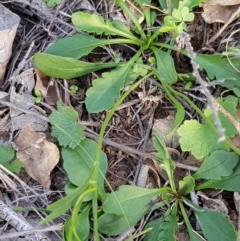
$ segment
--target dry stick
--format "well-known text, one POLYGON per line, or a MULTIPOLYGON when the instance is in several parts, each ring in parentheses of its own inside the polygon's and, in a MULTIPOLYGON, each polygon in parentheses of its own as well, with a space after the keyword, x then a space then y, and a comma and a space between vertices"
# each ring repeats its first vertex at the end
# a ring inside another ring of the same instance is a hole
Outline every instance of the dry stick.
MULTIPOLYGON (((22 218, 21 218, 14 212, 4 203, 0 200, 0 217, 6 221, 18 231, 27 231, 33 229, 33 228, 27 221, 22 218)), ((40 233, 39 234, 30 232, 32 233, 25 236, 26 240, 33 241, 50 241, 50 239, 46 236, 40 233)), ((1 240, 1 235, 0 238, 1 240)), ((19 234, 18 236, 20 236, 19 234)))
POLYGON ((237 18, 240 13, 240 6, 236 11, 231 17, 222 27, 217 33, 217 34, 212 37, 208 42, 208 44, 209 44, 218 38, 221 34, 232 21, 236 19, 234 18, 237 18))
MULTIPOLYGON (((119 149, 124 152, 129 153, 136 154, 143 157, 144 158, 148 158, 153 160, 156 167, 156 163, 160 164, 158 163, 160 162, 156 160, 154 156, 154 155, 140 151, 130 147, 120 144, 117 143, 107 139, 104 139, 103 142, 105 144, 116 148, 119 149)), ((173 161, 174 165, 179 168, 185 169, 187 170, 196 172, 198 169, 199 168, 187 165, 173 161)), ((96 134, 92 134, 88 132, 85 131, 84 133, 86 137, 88 137, 92 139, 96 140, 98 139, 98 135, 96 134)))
MULTIPOLYGON (((40 228, 36 228, 29 230, 23 231, 12 233, 10 233, 3 235, 0 236, 0 240, 5 240, 11 238, 15 238, 21 236, 25 236, 33 233, 44 232, 58 231, 62 230, 63 226, 62 224, 56 224, 58 225, 53 225, 48 227, 40 228)), ((47 239, 44 238, 44 239, 40 241, 43 241, 47 239)))
MULTIPOLYGON (((147 141, 148 141, 151 129, 152 129, 153 121, 154 114, 155 108, 152 108, 151 110, 150 117, 148 123, 146 133, 145 131, 144 141, 140 149, 142 151, 144 151, 147 145, 147 141)), ((138 163, 137 169, 136 172, 134 179, 134 183, 138 182, 140 171, 143 163, 143 159, 145 158, 141 157, 138 163)))
POLYGON ((206 97, 207 99, 208 104, 213 116, 214 122, 215 125, 218 131, 219 137, 218 141, 221 142, 225 140, 226 138, 225 133, 224 135, 225 130, 222 126, 220 119, 219 119, 217 111, 213 103, 213 98, 208 88, 208 83, 202 79, 199 73, 198 68, 198 64, 197 66, 195 55, 196 55, 193 50, 192 46, 190 42, 190 38, 188 34, 184 32, 181 35, 181 37, 185 45, 185 48, 189 55, 191 62, 191 63, 193 70, 193 74, 196 78, 196 81, 200 84, 201 88, 201 90, 206 97))
POLYGON ((25 109, 22 107, 7 101, 0 99, 0 104, 7 106, 11 108, 16 109, 27 114, 29 114, 35 117, 43 120, 44 121, 49 122, 49 121, 48 117, 42 115, 27 109, 25 109))

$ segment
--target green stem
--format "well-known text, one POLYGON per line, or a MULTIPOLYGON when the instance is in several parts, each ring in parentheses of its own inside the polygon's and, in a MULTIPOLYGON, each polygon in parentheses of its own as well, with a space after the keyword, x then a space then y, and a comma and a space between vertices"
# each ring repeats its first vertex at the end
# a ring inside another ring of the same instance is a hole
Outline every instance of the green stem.
MULTIPOLYGON (((122 98, 124 95, 119 99, 117 100, 110 111, 107 115, 101 127, 98 139, 97 149, 96 152, 96 156, 94 166, 94 170, 91 177, 91 180, 97 180, 99 165, 100 167, 100 159, 101 151, 103 140, 104 134, 107 126, 112 116, 118 107, 124 99, 125 97, 122 100, 122 98)), ((141 50, 139 50, 132 58, 128 64, 131 65, 136 61, 141 54, 141 50)), ((125 92, 126 93, 129 91, 125 92)))
POLYGON ((94 239, 95 241, 99 241, 98 226, 98 195, 96 182, 95 181, 96 189, 93 194, 93 221, 94 225, 93 223, 94 235, 94 239))
POLYGON ((136 27, 143 40, 146 39, 146 36, 141 26, 138 22, 134 15, 132 13, 129 9, 129 8, 125 3, 124 1, 120 0, 116 0, 116 1, 119 6, 130 18, 136 27))
POLYGON ((151 34, 151 29, 150 31, 151 23, 151 19, 150 8, 146 6, 147 7, 143 7, 143 12, 146 19, 146 23, 148 31, 147 29, 147 37, 150 38, 151 34))
MULTIPOLYGON (((154 75, 154 72, 152 72, 150 73, 135 83, 117 100, 110 111, 107 115, 102 125, 98 139, 98 143, 96 152, 95 165, 94 171, 97 173, 98 173, 98 169, 100 164, 100 157, 103 140, 104 134, 107 126, 109 122, 116 110, 125 98, 143 81, 153 75, 154 75)), ((96 176, 94 174, 94 172, 92 176, 96 176)))
MULTIPOLYGON (((153 46, 152 42, 161 34, 163 33, 160 31, 161 27, 156 31, 155 31, 153 35, 149 38, 148 43, 148 48, 150 45, 153 46)), ((156 45, 154 46, 158 46, 160 45, 156 45)))
POLYGON ((135 37, 135 39, 130 39, 128 36, 128 39, 109 39, 107 40, 107 44, 131 44, 139 46, 141 46, 140 40, 139 39, 135 37))
POLYGON ((192 227, 188 218, 187 214, 183 205, 182 201, 179 201, 179 205, 182 215, 184 219, 184 221, 187 227, 188 231, 188 232, 192 231, 192 227))
POLYGON ((71 222, 71 226, 68 237, 68 240, 72 240, 72 235, 73 233, 74 237, 77 241, 81 241, 81 240, 78 236, 76 230, 76 226, 77 216, 81 206, 84 199, 87 195, 87 194, 95 191, 95 189, 93 188, 89 188, 80 195, 76 202, 74 206, 74 209, 72 215, 71 222))
MULTIPOLYGON (((216 128, 212 123, 204 114, 187 96, 175 90, 167 84, 165 84, 166 86, 170 91, 176 95, 177 95, 186 100, 191 107, 202 117, 207 125, 216 133, 218 133, 217 129, 216 128)), ((240 149, 239 149, 233 145, 228 137, 227 137, 225 141, 224 141, 227 146, 234 151, 239 155, 240 155, 240 149)))

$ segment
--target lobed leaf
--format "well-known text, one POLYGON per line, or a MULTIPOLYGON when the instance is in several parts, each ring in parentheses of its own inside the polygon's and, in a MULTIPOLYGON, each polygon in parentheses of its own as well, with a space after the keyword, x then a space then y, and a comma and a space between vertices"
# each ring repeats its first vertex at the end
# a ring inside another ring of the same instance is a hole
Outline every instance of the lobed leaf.
POLYGON ((161 81, 164 82, 171 84, 176 83, 178 78, 173 59, 169 53, 162 51, 154 47, 150 48, 152 49, 156 58, 157 66, 157 72, 159 76, 161 81))
POLYGON ((103 209, 105 213, 119 215, 132 215, 145 206, 146 206, 149 201, 155 196, 159 194, 159 189, 148 189, 135 186, 120 186, 120 188, 116 191, 111 193, 108 197, 104 202, 103 205, 103 209))
POLYGON ((36 53, 34 56, 34 62, 37 68, 41 71, 48 76, 56 78, 67 79, 69 79, 79 77, 101 69, 116 67, 121 66, 121 63, 90 63, 65 57, 57 56, 52 55, 44 53, 36 53))
POLYGON ((75 27, 80 30, 85 31, 89 33, 103 34, 104 33, 107 35, 117 35, 122 36, 128 38, 134 38, 136 39, 134 35, 130 32, 129 28, 124 24, 118 21, 113 21, 113 23, 108 20, 105 21, 102 17, 95 14, 89 14, 85 12, 77 12, 72 15, 72 21, 75 27))
POLYGON ((192 155, 199 159, 203 158, 207 156, 216 150, 224 150, 228 151, 229 149, 227 145, 223 142, 222 143, 218 143, 218 134, 212 131, 212 130, 209 126, 201 124, 198 121, 194 120, 187 120, 179 127, 178 131, 179 137, 180 135, 180 140, 179 140, 181 148, 184 151, 190 151, 192 155))
POLYGON ((102 74, 102 78, 95 79, 92 83, 92 87, 87 90, 85 102, 88 112, 93 113, 98 113, 104 110, 108 110, 113 104, 115 100, 116 99, 120 97, 120 91, 122 87, 123 87, 127 76, 130 69, 130 67, 128 63, 125 64, 125 65, 117 69, 110 72, 107 72, 102 74))
POLYGON ((153 228, 148 232, 147 232, 143 239, 143 241, 151 241, 155 240, 156 241, 160 241, 160 239, 158 239, 159 234, 161 230, 161 225, 164 221, 164 216, 161 216, 161 217, 152 221, 147 223, 147 224, 144 228, 144 230, 151 228, 153 228))
POLYGON ((232 152, 227 152, 223 150, 218 150, 220 151, 214 151, 210 156, 206 157, 203 163, 196 173, 192 174, 194 179, 199 179, 201 178, 206 179, 210 179, 219 180, 223 177, 229 176, 233 173, 233 169, 235 168, 238 163, 239 159, 239 157, 236 153, 232 152))
POLYGON ((78 124, 77 123, 78 117, 78 113, 72 108, 68 107, 63 104, 59 102, 57 103, 58 110, 52 112, 52 113, 49 117, 50 121, 52 125, 52 136, 56 138, 61 146, 65 146, 63 147, 69 146, 70 148, 74 148, 85 138, 83 132, 85 128, 85 126, 78 124))
POLYGON ((237 234, 232 224, 228 218, 223 214, 209 209, 205 209, 202 211, 198 211, 194 210, 195 213, 199 221, 204 235, 207 239, 209 241, 215 241, 217 236, 217 241, 236 241, 237 239, 237 234))
POLYGON ((12 147, 10 146, 0 146, 0 164, 4 166, 7 169, 12 172, 17 173, 18 173, 23 166, 23 163, 19 160, 18 159, 13 161, 10 164, 9 161, 10 161, 14 158, 15 154, 15 153, 12 147))
POLYGON ((161 228, 158 238, 158 240, 163 241, 176 241, 175 232, 177 230, 178 226, 178 218, 176 214, 172 210, 171 214, 167 215, 164 221, 160 226, 160 230, 161 228))
POLYGON ((187 176, 182 179, 184 180, 180 180, 179 183, 178 195, 181 196, 187 195, 188 194, 194 190, 195 185, 195 181, 193 177, 194 176, 187 176))

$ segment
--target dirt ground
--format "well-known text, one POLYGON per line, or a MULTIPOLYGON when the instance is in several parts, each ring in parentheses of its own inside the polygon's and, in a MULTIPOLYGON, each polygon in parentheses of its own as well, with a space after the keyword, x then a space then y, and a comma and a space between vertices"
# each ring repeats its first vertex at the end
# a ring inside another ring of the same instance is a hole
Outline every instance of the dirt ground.
MULTIPOLYGON (((152 129, 156 130, 165 141, 177 166, 175 174, 176 181, 183 177, 188 173, 197 169, 201 163, 188 153, 182 153, 179 147, 178 136, 174 135, 171 141, 166 141, 166 136, 173 122, 176 111, 174 106, 164 93, 159 93, 157 90, 149 93, 150 88, 160 86, 154 79, 148 79, 127 98, 114 115, 104 137, 104 151, 107 155, 109 163, 106 177, 114 191, 123 184, 130 184, 148 187, 162 187, 168 182, 166 175, 149 156, 154 151, 151 143, 152 137, 152 129)), ((13 45, 11 58, 7 66, 3 84, 0 89, 10 95, 14 85, 16 93, 20 93, 22 89, 26 88, 26 82, 14 78, 25 71, 31 69, 33 85, 35 85, 37 78, 34 67, 33 58, 34 53, 43 51, 57 40, 63 37, 72 35, 77 32, 71 24, 71 14, 77 11, 95 12, 107 19, 113 18, 110 1, 84 0, 75 0, 71 1, 63 0, 61 4, 49 9, 43 0, 20 0, 12 1, 2 0, 1 3, 7 8, 20 17, 20 22, 13 45)), ((0 200, 10 208, 19 207, 29 207, 17 212, 28 226, 37 230, 36 224, 47 216, 46 206, 64 196, 64 187, 68 179, 61 162, 51 171, 49 189, 45 189, 36 181, 32 179, 24 169, 16 176, 0 177, 0 200)), ((85 93, 91 83, 101 73, 93 73, 86 76, 70 80, 48 79, 42 84, 51 84, 48 89, 48 95, 37 108, 42 110, 39 115, 48 116, 55 107, 58 100, 72 107, 78 112, 80 122, 86 124, 86 132, 89 138, 96 139, 105 116, 105 112, 98 114, 88 114, 84 104, 85 93), (78 86, 79 90, 76 95, 66 90, 72 85, 78 86)), ((225 51, 227 37, 238 28, 239 18, 230 23, 223 29, 224 23, 207 23, 202 16, 203 9, 199 7, 194 10, 195 20, 188 27, 188 31, 191 37, 191 42, 196 53, 216 53, 225 51)), ((16 233, 17 228, 0 218, 0 241, 2 234, 6 235, 16 232, 15 237, 6 237, 4 241, 37 240, 51 240, 55 241, 62 240, 61 232, 62 224, 68 218, 69 212, 48 225, 43 226, 44 232, 39 232, 39 237, 26 237, 27 233, 16 233)), ((16 119, 14 123, 8 109, 15 109, 0 103, 0 143, 10 143, 14 145, 20 130, 26 125, 27 115, 22 119, 16 119)), ((227 192, 210 191, 201 195, 211 203, 212 198, 219 200, 218 204, 212 200, 212 205, 219 205, 219 208, 227 208, 231 220, 237 229, 238 215, 233 198, 233 193, 227 192)), ((131 58, 132 50, 123 46, 114 45, 110 48, 98 48, 88 57, 89 61, 97 63, 109 59, 109 52, 119 53, 126 59, 131 58)), ((187 58, 175 54, 174 59, 177 72, 188 73, 192 71, 191 64, 187 58)), ((205 103, 200 101, 203 96, 197 92, 191 91, 191 98, 200 109, 204 109, 205 103)), ((199 118, 187 103, 182 103, 187 111, 186 119, 199 118)), ((179 241, 187 240, 185 228, 181 228, 177 235, 179 241)), ((51 130, 48 125, 44 132, 49 142, 57 143, 50 135, 51 130)), ((224 90, 220 86, 211 90, 214 97, 220 96, 224 90)), ((230 45, 239 45, 239 33, 231 37, 230 45)), ((180 92, 184 92, 184 86, 178 82, 175 87, 180 92)), ((163 14, 158 14, 159 21, 163 20, 163 14)), ((41 126, 40 131, 45 124, 41 122, 35 124, 41 126)), ((168 42, 168 36, 164 36, 163 42, 168 42)), ((34 97, 33 92, 28 92, 30 97, 34 97)), ((23 99, 19 102, 24 109, 23 99)), ((204 72, 200 73, 205 76, 204 72)))

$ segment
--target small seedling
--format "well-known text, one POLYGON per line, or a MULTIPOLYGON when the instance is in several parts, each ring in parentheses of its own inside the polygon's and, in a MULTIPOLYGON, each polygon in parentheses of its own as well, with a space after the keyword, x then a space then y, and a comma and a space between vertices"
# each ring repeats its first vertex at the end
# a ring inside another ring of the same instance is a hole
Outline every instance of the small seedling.
POLYGON ((36 89, 35 88, 34 93, 36 97, 35 101, 38 105, 42 100, 42 95, 40 91, 36 89))
POLYGON ((78 87, 75 85, 71 85, 70 88, 71 93, 76 94, 78 91, 78 87))

